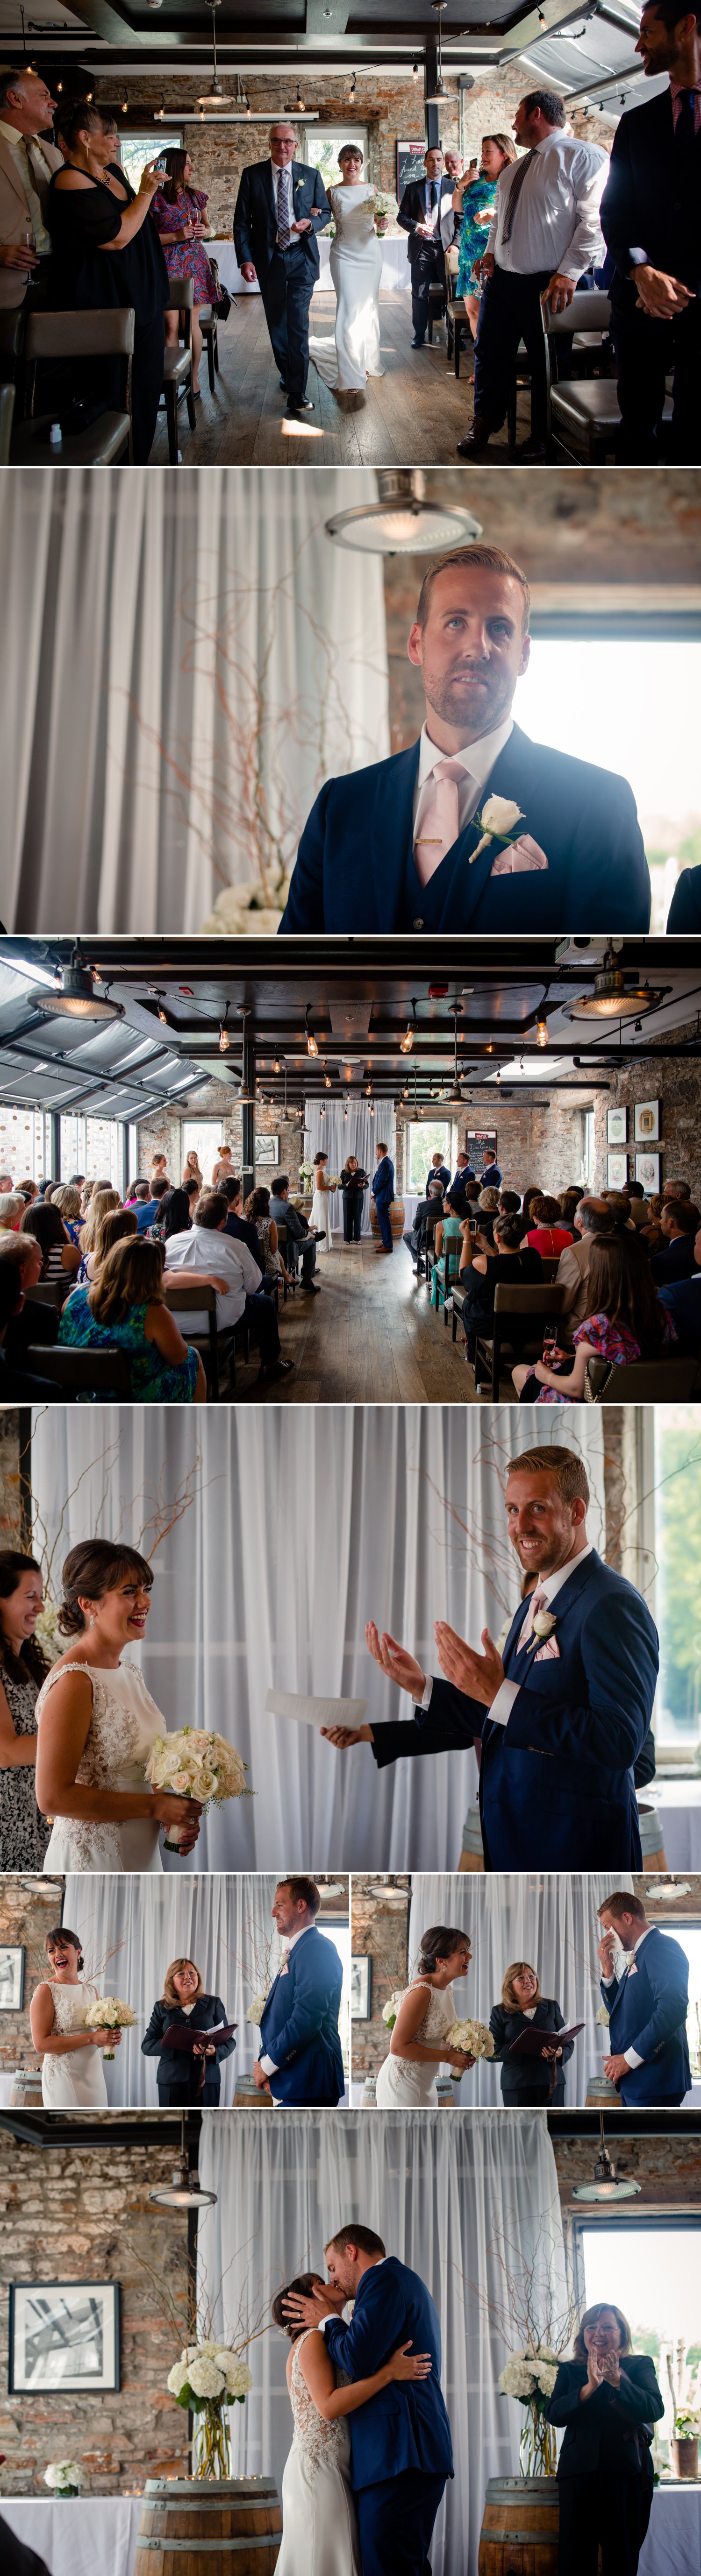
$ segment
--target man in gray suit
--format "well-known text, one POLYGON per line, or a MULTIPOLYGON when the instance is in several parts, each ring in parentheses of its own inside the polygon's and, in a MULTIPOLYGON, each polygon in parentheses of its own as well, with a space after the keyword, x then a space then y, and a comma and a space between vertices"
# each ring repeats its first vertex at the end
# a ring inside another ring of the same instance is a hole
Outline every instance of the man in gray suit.
POLYGON ((36 278, 40 262, 48 258, 52 245, 46 225, 46 206, 51 176, 63 163, 63 154, 43 138, 52 124, 55 106, 45 82, 34 72, 20 68, 0 75, 0 308, 17 308, 25 298, 30 277, 36 278))
POLYGON ((302 1287, 313 1293, 319 1293, 319 1284, 314 1281, 313 1274, 316 1262, 316 1239, 309 1227, 306 1219, 296 1208, 289 1206, 289 1179, 287 1175, 279 1175, 276 1191, 271 1193, 270 1204, 270 1216, 278 1227, 282 1224, 287 1228, 288 1242, 287 1248, 290 1264, 296 1275, 300 1254, 300 1244, 305 1245, 301 1255, 301 1271, 302 1287))

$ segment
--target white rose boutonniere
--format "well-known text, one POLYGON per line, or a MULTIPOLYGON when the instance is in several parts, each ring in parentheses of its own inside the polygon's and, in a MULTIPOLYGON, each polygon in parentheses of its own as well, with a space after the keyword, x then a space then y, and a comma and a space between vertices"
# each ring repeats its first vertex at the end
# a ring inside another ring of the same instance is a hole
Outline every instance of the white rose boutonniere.
POLYGON ((470 865, 474 862, 491 840, 501 841, 505 846, 518 835, 516 827, 526 818, 515 802, 493 794, 485 800, 481 813, 475 814, 474 822, 481 827, 482 836, 470 857, 470 865))
POLYGON ((546 1641, 550 1638, 556 1626, 556 1616, 545 1609, 535 1614, 532 1623, 532 1629, 527 1645, 527 1652, 532 1653, 546 1641))

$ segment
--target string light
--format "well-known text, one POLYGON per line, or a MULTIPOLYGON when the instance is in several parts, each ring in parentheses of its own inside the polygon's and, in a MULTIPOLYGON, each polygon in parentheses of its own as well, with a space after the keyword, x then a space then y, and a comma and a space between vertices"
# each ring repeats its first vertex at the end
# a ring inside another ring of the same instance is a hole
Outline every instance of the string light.
POLYGON ((547 1022, 543 1016, 538 1018, 536 1025, 536 1043, 539 1049, 544 1049, 548 1044, 549 1040, 547 1022))

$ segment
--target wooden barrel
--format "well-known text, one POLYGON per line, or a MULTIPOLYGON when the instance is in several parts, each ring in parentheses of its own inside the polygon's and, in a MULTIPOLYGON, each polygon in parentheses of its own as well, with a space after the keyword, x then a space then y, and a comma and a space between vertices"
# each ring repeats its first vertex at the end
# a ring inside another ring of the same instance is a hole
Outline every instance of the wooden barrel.
POLYGON ((475 1806, 469 1810, 463 1829, 462 1849, 459 1862, 459 1871, 484 1872, 484 1859, 479 1808, 475 1806))
MULTIPOLYGON (((389 1211, 391 1230, 393 1239, 399 1239, 403 1234, 406 1221, 404 1199, 395 1197, 390 1204, 389 1211)), ((374 1201, 371 1197, 370 1206, 370 1224, 372 1233, 379 1238, 379 1222, 374 1201)))
POLYGON ((10 2097, 10 2108, 41 2108, 43 2099, 41 2069, 22 2067, 14 2071, 10 2097))
POLYGON ((270 2576, 276 2565, 282 2537, 282 2516, 275 2482, 268 2476, 219 2481, 146 2480, 134 2565, 134 2576, 270 2576))
POLYGON ((666 1872, 668 1866, 664 1848, 663 1829, 659 1812, 651 1805, 639 1803, 638 1812, 642 1852, 642 1865, 645 1872, 661 1870, 666 1872))
POLYGON ((252 2076, 239 2074, 236 2079, 234 2099, 234 2107, 259 2108, 271 2109, 272 2105, 270 2093, 262 2091, 257 2087, 252 2076))
POLYGON ((488 2480, 478 2560, 479 2576, 557 2576, 559 2519, 557 2482, 555 2478, 494 2477, 488 2480))
POLYGON ((362 2109, 374 2109, 376 2105, 376 2074, 372 2072, 367 2074, 364 2081, 361 2105, 362 2109))
POLYGON ((620 2094, 614 2084, 604 2077, 588 2079, 586 2092, 585 2107, 605 2108, 610 2107, 620 2107, 620 2094))

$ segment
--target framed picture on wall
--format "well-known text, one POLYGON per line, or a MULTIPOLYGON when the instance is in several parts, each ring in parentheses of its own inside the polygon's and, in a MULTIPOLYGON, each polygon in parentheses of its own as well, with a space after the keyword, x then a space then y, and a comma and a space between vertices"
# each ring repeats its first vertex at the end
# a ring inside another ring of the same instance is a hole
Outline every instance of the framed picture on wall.
POLYGON ((660 1189, 660 1154, 655 1152, 635 1151, 635 1176, 648 1194, 658 1194, 660 1189))
POLYGON ((256 1165, 274 1165, 279 1164, 280 1156, 280 1140, 278 1135, 256 1135, 255 1142, 255 1157, 256 1165))
POLYGON ((415 139, 397 140, 396 149, 396 191, 399 205, 405 189, 413 180, 425 178, 424 158, 426 150, 425 135, 415 139))
POLYGON ((628 1179, 628 1158, 626 1153, 609 1153, 607 1155, 607 1188, 617 1190, 624 1190, 628 1179))
POLYGON ((350 2011, 352 2020, 366 2021, 370 2019, 371 2005, 371 1955, 354 1954, 351 1958, 351 1988, 350 2011))
POLYGON ((25 1951, 23 1947, 15 1946, 1 1946, 0 1951, 0 2011, 13 2012, 22 2010, 24 1997, 25 1951))
POLYGON ((626 1105, 607 1109, 607 1143, 609 1147, 625 1145, 627 1141, 628 1129, 628 1113, 626 1105))
POLYGON ((660 1102, 656 1100, 634 1104, 634 1130, 635 1142, 644 1145, 659 1141, 660 1133, 660 1102))
POLYGON ((16 2282, 9 2285, 9 2390, 16 2393, 116 2391, 120 2386, 119 2285, 111 2281, 85 2282, 16 2282))

